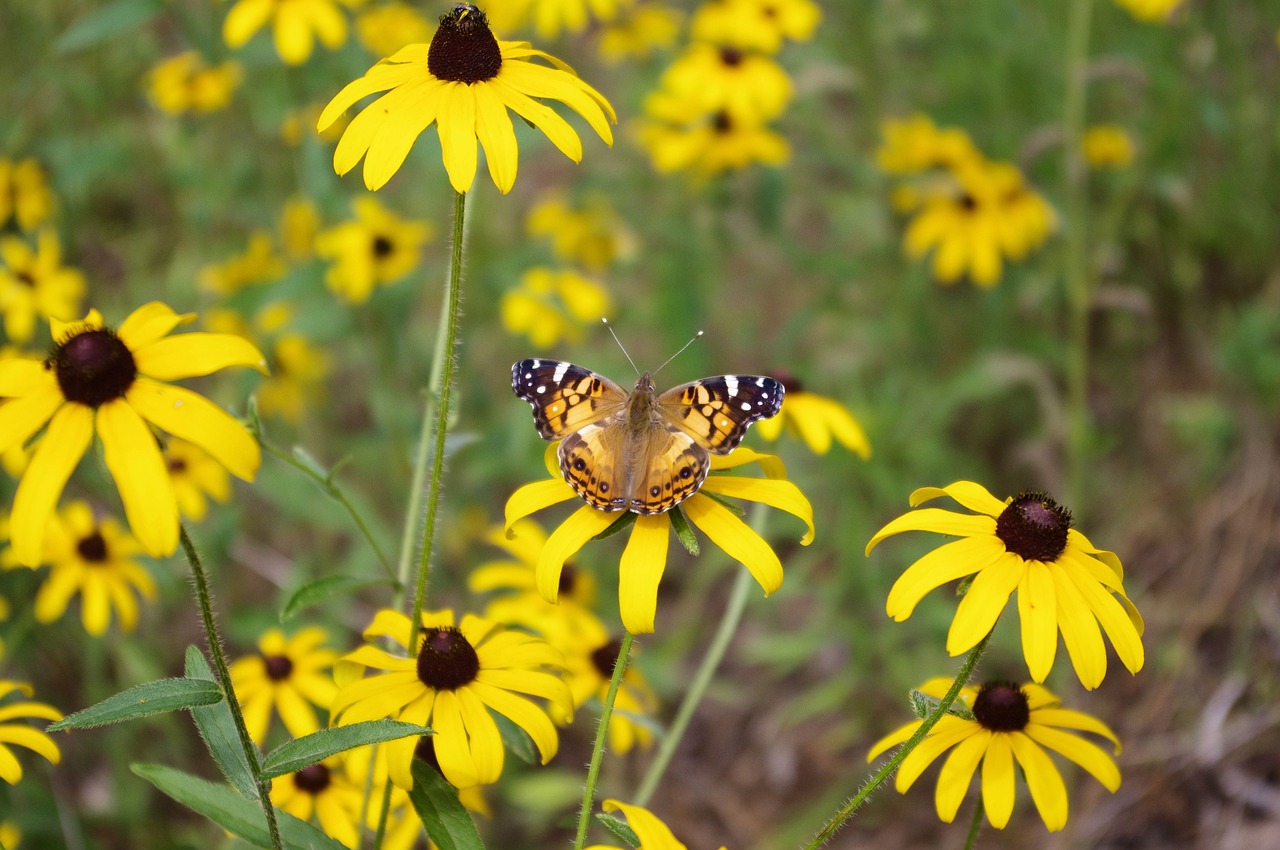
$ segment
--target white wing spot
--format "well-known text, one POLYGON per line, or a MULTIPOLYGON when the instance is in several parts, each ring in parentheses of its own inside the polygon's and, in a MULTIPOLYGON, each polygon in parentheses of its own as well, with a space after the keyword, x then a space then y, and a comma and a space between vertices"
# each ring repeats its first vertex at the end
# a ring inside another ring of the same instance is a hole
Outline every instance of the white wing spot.
POLYGON ((535 393, 542 394, 546 391, 545 385, 540 385, 536 387, 535 393))
POLYGON ((745 411, 749 411, 752 406, 749 402, 743 402, 741 405, 741 409, 745 411))
POLYGON ((728 394, 731 398, 736 396, 738 392, 738 380, 736 376, 725 376, 725 380, 728 390, 728 394))
POLYGON ((553 374, 553 382, 559 384, 570 367, 569 362, 562 362, 557 365, 555 372, 553 374))

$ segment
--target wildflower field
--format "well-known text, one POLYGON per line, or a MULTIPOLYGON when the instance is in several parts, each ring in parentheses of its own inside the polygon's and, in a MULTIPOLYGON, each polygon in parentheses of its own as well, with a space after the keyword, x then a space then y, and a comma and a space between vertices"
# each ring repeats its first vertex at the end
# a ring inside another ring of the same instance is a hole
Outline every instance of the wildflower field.
POLYGON ((966 0, 492 0, 54 0, 0 5, 0 848, 530 849, 1016 848, 1280 847, 1280 0, 966 0))

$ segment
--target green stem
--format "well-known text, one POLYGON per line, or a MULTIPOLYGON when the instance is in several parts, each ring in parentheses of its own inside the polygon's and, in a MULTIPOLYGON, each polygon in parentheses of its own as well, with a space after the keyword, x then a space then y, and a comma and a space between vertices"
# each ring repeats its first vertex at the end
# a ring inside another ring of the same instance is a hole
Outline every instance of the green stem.
POLYGON ((636 806, 647 806, 682 739, 713 677, 724 657, 741 618, 753 579, 745 568, 738 571, 718 628, 692 680, 673 721, 639 787, 632 801, 636 806))
POLYGON ((596 737, 589 765, 578 822, 574 850, 583 850, 594 804, 595 789, 597 783, 609 725, 620 684, 627 665, 634 637, 630 632, 626 632, 623 638, 602 708, 596 737))
MULTIPOLYGON (((444 345, 433 375, 433 391, 438 381, 438 397, 434 427, 435 437, 424 527, 412 608, 409 646, 412 652, 417 644, 429 573, 442 484, 445 449, 456 362, 460 319, 460 300, 466 195, 458 191, 455 195, 453 215, 452 247, 445 303, 447 315, 443 337, 444 345)), ((421 452, 416 464, 423 465, 426 459, 421 452)))
POLYGON ((274 850, 283 850, 274 807, 270 800, 271 781, 263 778, 258 750, 249 734, 240 705, 234 689, 213 610, 209 585, 201 560, 184 526, 180 526, 180 541, 189 563, 196 587, 197 597, 207 641, 217 677, 229 707, 238 736, 248 764, 257 782, 259 800, 265 815, 274 850))
POLYGON ((981 827, 985 811, 981 796, 979 796, 964 846, 964 850, 972 850, 976 845, 977 837, 981 827))
POLYGON ((1067 503, 1080 504, 1090 437, 1087 387, 1088 383, 1088 313, 1093 294, 1089 271, 1086 224, 1087 206, 1086 170, 1080 148, 1087 112, 1087 72, 1090 28, 1093 0, 1072 0, 1069 8, 1066 40, 1066 73, 1063 120, 1063 194, 1065 207, 1064 282, 1067 311, 1067 347, 1065 368, 1067 419, 1066 450, 1066 481, 1067 503))
POLYGON ((806 846, 804 850, 815 850, 827 842, 835 833, 888 777, 892 775, 902 762, 919 744, 946 713, 968 681, 984 652, 992 634, 988 633, 969 653, 950 688, 932 712, 921 723, 915 732, 894 754, 827 823, 806 846))

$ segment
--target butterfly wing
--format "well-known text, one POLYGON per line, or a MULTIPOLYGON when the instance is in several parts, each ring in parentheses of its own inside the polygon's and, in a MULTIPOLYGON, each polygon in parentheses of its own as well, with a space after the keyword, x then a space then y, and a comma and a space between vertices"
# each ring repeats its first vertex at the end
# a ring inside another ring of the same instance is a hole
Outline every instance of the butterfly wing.
POLYGON ((629 509, 640 514, 658 514, 669 510, 695 493, 702 485, 710 469, 710 458, 706 448, 700 445, 688 434, 681 431, 654 428, 649 430, 635 454, 637 464, 629 486, 629 509))
POLYGON ((565 480, 576 493, 594 508, 606 511, 620 511, 628 508, 626 430, 615 424, 589 424, 565 436, 558 449, 560 467, 565 480))
POLYGON ((515 394, 531 405, 536 428, 543 438, 549 440, 559 439, 623 411, 628 394, 619 385, 599 374, 579 366, 562 361, 537 359, 527 359, 514 363, 512 371, 512 387, 515 394))
POLYGON ((727 375, 707 378, 672 388, 658 396, 658 406, 664 423, 671 429, 688 435, 698 445, 712 453, 723 455, 737 448, 752 422, 772 417, 780 411, 785 390, 780 382, 765 376, 727 375))

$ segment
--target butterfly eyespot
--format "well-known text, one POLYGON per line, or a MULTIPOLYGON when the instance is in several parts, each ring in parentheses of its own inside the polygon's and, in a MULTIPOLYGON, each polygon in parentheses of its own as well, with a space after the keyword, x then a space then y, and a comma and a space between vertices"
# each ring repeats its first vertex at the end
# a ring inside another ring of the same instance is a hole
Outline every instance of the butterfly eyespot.
POLYGON ((660 495, 662 491, 662 487, 656 486, 651 487, 650 492, 651 496, 656 497, 660 495))
POLYGON ((681 479, 687 479, 692 477, 692 471, 689 466, 685 466, 680 469, 679 475, 681 479))
POLYGON ((609 482, 600 482, 599 489, 602 494, 608 492, 610 488, 609 482))
POLYGON ((585 461, 581 458, 576 458, 573 463, 573 468, 577 471, 583 471, 586 467, 585 461))

